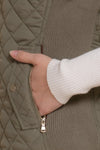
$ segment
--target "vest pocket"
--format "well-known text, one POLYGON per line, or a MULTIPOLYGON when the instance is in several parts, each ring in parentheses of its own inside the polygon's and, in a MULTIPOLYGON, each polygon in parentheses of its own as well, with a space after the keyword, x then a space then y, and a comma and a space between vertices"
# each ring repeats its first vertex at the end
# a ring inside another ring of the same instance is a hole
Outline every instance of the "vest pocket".
MULTIPOLYGON (((41 118, 38 111, 37 107, 32 96, 31 90, 29 84, 29 77, 31 69, 33 66, 29 64, 22 63, 15 61, 14 60, 13 66, 11 72, 11 76, 7 89, 9 97, 14 113, 14 114, 11 119, 12 119, 13 124, 15 127, 16 128, 23 129, 27 129, 40 128, 40 124, 41 118)), ((23 46, 19 46, 18 49, 23 50, 29 52, 36 53, 41 53, 41 49, 40 45, 38 46, 33 47, 23 46)))
MULTIPOLYGON (((41 120, 41 124, 40 124, 40 131, 41 133, 45 133, 46 132, 46 119, 47 119, 47 115, 44 115, 42 116, 40 114, 36 105, 36 111, 39 117, 39 120, 41 120)), ((31 83, 31 71, 29 76, 29 83, 31 83)), ((30 85, 31 95, 32 95, 32 89, 30 85)), ((32 70, 31 70, 32 71, 32 70)), ((31 85, 31 84, 30 84, 31 85)), ((34 98, 33 98, 34 99, 34 98)))

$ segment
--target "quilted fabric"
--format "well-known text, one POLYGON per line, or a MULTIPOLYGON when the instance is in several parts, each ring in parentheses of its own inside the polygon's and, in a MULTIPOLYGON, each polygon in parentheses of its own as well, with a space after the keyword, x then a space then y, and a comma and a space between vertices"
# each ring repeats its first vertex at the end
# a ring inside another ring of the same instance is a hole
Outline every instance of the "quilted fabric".
POLYGON ((29 75, 32 66, 28 64, 24 64, 14 61, 9 55, 9 51, 13 49, 19 49, 33 53, 41 53, 41 47, 43 36, 43 32, 45 25, 50 4, 50 0, 0 0, 0 150, 37 150, 47 150, 43 140, 44 136, 40 132, 40 115, 32 97, 32 95, 29 84, 29 75))

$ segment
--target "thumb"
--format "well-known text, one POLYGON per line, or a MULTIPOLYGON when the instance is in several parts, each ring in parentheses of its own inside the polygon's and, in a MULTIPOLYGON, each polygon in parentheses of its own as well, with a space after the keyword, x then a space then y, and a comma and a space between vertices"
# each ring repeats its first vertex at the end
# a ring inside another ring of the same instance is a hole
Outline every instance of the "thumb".
POLYGON ((27 63, 35 65, 37 64, 37 63, 36 59, 37 61, 36 57, 37 59, 36 55, 38 54, 29 53, 21 50, 13 50, 8 53, 10 53, 10 57, 11 55, 15 60, 25 63, 27 63))

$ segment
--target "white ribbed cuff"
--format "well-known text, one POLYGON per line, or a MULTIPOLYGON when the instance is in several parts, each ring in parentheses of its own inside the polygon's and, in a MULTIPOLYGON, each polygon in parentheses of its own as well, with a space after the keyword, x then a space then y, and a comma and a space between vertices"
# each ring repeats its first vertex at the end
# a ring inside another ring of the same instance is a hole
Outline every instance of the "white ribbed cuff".
POLYGON ((83 54, 79 56, 72 59, 64 59, 60 60, 56 59, 52 59, 49 63, 47 69, 47 82, 51 92, 58 101, 62 104, 63 104, 67 103, 70 98, 74 95, 79 94, 84 94, 88 92, 91 88, 95 87, 100 86, 100 48, 98 48, 83 54))
MULTIPOLYGON (((66 90, 64 87, 64 83, 68 80, 64 81, 63 73, 62 75, 60 68, 61 70, 60 65, 61 61, 57 59, 52 59, 49 63, 47 69, 47 82, 50 90, 53 95, 56 99, 57 100, 62 104, 64 104, 70 99, 71 95, 72 95, 70 89, 68 88, 70 88, 68 84, 69 83, 65 83, 68 85, 66 90)), ((65 59, 66 62, 70 60, 66 59, 65 59)), ((68 71, 68 75, 69 77, 69 73, 68 71)), ((66 67, 65 70, 67 71, 66 67)))

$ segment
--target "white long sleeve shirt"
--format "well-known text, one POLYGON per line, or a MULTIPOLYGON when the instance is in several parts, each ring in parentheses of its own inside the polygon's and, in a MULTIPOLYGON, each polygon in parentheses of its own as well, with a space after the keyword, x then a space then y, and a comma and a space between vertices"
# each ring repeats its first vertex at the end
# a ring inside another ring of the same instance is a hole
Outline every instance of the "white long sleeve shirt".
POLYGON ((69 100, 73 95, 87 93, 90 89, 95 87, 100 86, 100 48, 96 48, 96 49, 90 51, 77 57, 70 59, 65 59, 60 60, 53 58, 49 63, 47 69, 47 82, 51 92, 58 101, 63 104, 67 103, 69 100))

